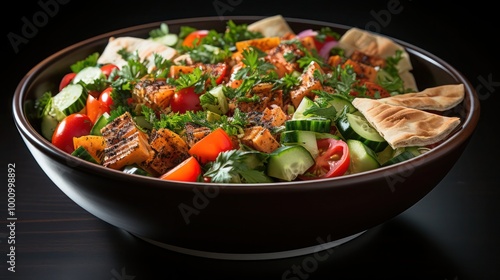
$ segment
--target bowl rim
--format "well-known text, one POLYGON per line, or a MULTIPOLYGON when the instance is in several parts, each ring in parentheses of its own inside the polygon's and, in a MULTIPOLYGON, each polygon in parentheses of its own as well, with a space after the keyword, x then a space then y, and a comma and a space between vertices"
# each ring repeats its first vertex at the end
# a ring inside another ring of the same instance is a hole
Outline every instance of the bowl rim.
MULTIPOLYGON (((35 79, 37 74, 50 66, 55 59, 83 47, 98 43, 109 38, 140 31, 155 28, 161 23, 172 25, 192 24, 209 21, 220 21, 225 22, 229 20, 252 22, 266 17, 267 16, 226 16, 222 17, 210 16, 167 20, 147 23, 119 29, 101 34, 81 41, 66 47, 60 50, 39 62, 23 77, 16 88, 12 101, 12 111, 15 124, 24 141, 28 141, 37 149, 55 161, 65 164, 71 164, 73 168, 92 173, 105 177, 116 176, 125 180, 131 180, 143 183, 143 187, 162 188, 166 187, 190 190, 194 187, 215 186, 223 187, 226 191, 230 190, 240 192, 252 191, 262 189, 276 191, 286 191, 291 189, 300 190, 315 190, 326 188, 347 187, 352 184, 371 181, 377 178, 384 177, 398 170, 404 165, 411 165, 415 167, 421 165, 426 161, 433 161, 450 152, 454 147, 459 146, 468 140, 474 131, 479 120, 480 106, 476 91, 466 77, 459 71, 442 59, 425 50, 396 38, 381 34, 404 46, 411 55, 420 57, 445 71, 459 83, 464 83, 466 97, 463 102, 468 102, 468 114, 463 117, 458 130, 429 152, 400 163, 355 174, 344 175, 339 177, 307 181, 301 181, 247 184, 226 183, 220 184, 197 182, 187 182, 167 181, 154 177, 148 177, 126 173, 94 164, 70 155, 58 149, 47 140, 33 127, 24 111, 24 104, 30 85, 35 79), (296 188, 306 184, 308 188, 296 188)), ((326 26, 347 30, 352 26, 317 20, 288 17, 283 17, 290 23, 326 26)))

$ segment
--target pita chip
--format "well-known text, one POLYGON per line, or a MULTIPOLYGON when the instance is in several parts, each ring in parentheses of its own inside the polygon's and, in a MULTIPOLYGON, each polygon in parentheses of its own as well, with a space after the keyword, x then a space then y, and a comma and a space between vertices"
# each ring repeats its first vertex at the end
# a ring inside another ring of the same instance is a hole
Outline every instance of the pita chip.
POLYGON ((463 101, 465 95, 464 86, 463 84, 457 84, 455 85, 445 85, 428 88, 422 91, 418 92, 402 94, 380 99, 377 99, 381 102, 392 105, 397 105, 422 110, 426 110, 445 111, 454 107, 463 101))
POLYGON ((281 15, 278 15, 265 18, 250 24, 247 27, 247 29, 254 32, 258 32, 262 33, 264 37, 281 37, 288 34, 294 34, 293 30, 289 26, 285 19, 281 15))
POLYGON ((416 109, 395 105, 386 104, 378 100, 367 98, 355 98, 352 103, 365 117, 368 121, 390 145, 394 149, 402 147, 415 146, 424 146, 436 143, 446 138, 460 123, 459 117, 451 117, 443 116, 416 109))

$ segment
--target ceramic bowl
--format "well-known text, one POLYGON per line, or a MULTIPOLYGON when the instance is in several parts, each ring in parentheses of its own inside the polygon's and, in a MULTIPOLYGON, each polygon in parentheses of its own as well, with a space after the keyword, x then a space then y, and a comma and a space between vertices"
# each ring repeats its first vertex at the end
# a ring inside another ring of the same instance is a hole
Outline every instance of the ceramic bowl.
MULTIPOLYGON (((16 126, 27 147, 43 171, 66 195, 85 210, 106 222, 156 245, 183 253, 220 259, 265 259, 295 256, 325 249, 341 244, 400 214, 423 198, 447 175, 461 155, 475 129, 479 116, 479 102, 473 87, 461 73, 443 60, 424 50, 393 38, 397 42, 404 46, 410 54, 415 78, 420 88, 448 84, 463 83, 465 87, 465 100, 448 114, 461 117, 461 125, 457 132, 429 152, 405 162, 367 172, 324 180, 250 185, 171 182, 149 177, 127 174, 87 162, 58 150, 41 136, 39 124, 30 120, 25 105, 47 89, 56 91, 59 81, 70 65, 94 52, 103 50, 110 36, 128 36, 147 37, 149 31, 160 26, 159 21, 100 35, 70 46, 41 61, 20 82, 13 99, 13 113, 16 126)), ((228 18, 210 17, 166 21, 172 33, 177 32, 182 24, 202 29, 224 30, 226 20, 231 19, 237 23, 250 23, 262 18, 245 16, 228 18)), ((286 18, 294 31, 328 26, 341 34, 351 27, 332 23, 292 18, 286 18)))

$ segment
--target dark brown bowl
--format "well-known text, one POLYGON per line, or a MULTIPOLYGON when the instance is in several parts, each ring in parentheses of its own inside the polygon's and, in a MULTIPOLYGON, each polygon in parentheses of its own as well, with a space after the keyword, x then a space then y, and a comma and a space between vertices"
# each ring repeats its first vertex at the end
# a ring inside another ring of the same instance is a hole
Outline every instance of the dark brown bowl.
MULTIPOLYGON (((48 89, 56 90, 59 81, 70 65, 94 52, 103 50, 110 36, 128 36, 147 37, 149 31, 159 26, 159 21, 101 35, 68 47, 47 58, 33 68, 22 80, 16 90, 13 102, 13 112, 16 126, 30 152, 46 174, 69 198, 96 217, 157 245, 184 253, 215 258, 238 259, 264 259, 293 256, 322 250, 345 242, 401 213, 420 200, 444 178, 461 155, 475 129, 479 116, 479 104, 477 95, 467 79, 458 71, 441 59, 417 47, 394 39, 408 49, 414 68, 413 72, 419 88, 460 83, 465 85, 465 100, 448 114, 459 116, 462 122, 459 130, 431 151, 406 162, 368 172, 324 180, 301 182, 243 185, 239 184, 215 184, 170 182, 159 179, 127 174, 99 166, 69 155, 57 149, 39 133, 39 124, 30 121, 24 109, 26 104, 48 89)), ((171 31, 176 33, 181 25, 189 25, 197 28, 223 30, 228 19, 241 23, 251 23, 263 17, 246 17, 225 18, 211 17, 166 21, 171 31)), ((286 18, 294 31, 327 26, 342 34, 351 27, 325 22, 286 18)))

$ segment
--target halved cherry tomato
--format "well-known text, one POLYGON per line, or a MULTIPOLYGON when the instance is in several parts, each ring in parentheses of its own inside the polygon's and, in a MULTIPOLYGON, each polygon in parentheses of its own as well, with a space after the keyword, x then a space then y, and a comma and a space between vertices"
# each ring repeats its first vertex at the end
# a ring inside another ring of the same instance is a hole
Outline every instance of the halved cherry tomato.
POLYGON ((188 47, 193 47, 199 45, 202 39, 208 35, 209 31, 207 30, 196 30, 187 35, 183 41, 182 45, 188 47))
POLYGON ((65 75, 64 75, 60 83, 59 87, 59 91, 60 91, 69 84, 73 80, 76 75, 76 73, 71 72, 73 73, 69 73, 65 75))
POLYGON ((343 175, 348 170, 350 163, 350 158, 348 146, 344 141, 331 138, 318 139, 317 142, 319 153, 315 160, 315 164, 303 175, 298 176, 300 179, 305 180, 336 177, 343 175))
MULTIPOLYGON (((107 77, 109 77, 114 70, 117 69, 117 70, 119 69, 117 65, 113 64, 109 63, 111 64, 106 64, 102 66, 100 68, 103 73, 107 77)), ((116 79, 119 77, 117 76, 114 78, 116 79)))
POLYGON ((193 145, 189 150, 189 154, 190 154, 198 159, 198 161, 204 164, 210 161, 215 161, 219 153, 230 150, 234 149, 233 143, 231 139, 227 133, 223 129, 219 127, 193 145))
POLYGON ((89 117, 85 114, 75 113, 67 116, 57 125, 52 136, 51 143, 58 148, 68 153, 72 153, 74 150, 73 138, 82 136, 89 135, 92 128, 93 124, 89 117))
POLYGON ((184 88, 176 92, 171 99, 170 104, 172 111, 178 113, 184 113, 187 111, 192 111, 196 112, 202 109, 200 102, 199 95, 195 92, 194 87, 187 87, 189 88, 184 88))
POLYGON ((189 182, 196 182, 199 176, 201 175, 202 171, 201 167, 195 157, 191 156, 175 167, 164 174, 160 176, 160 179, 169 180, 189 182))
POLYGON ((219 63, 215 64, 207 65, 207 72, 212 76, 216 77, 216 81, 215 81, 217 85, 221 84, 225 78, 228 73, 228 65, 225 63, 219 63))
POLYGON ((111 96, 113 89, 112 87, 108 87, 100 93, 99 98, 100 102, 104 105, 106 106, 106 112, 108 112, 109 113, 111 108, 113 104, 113 100, 111 96))

